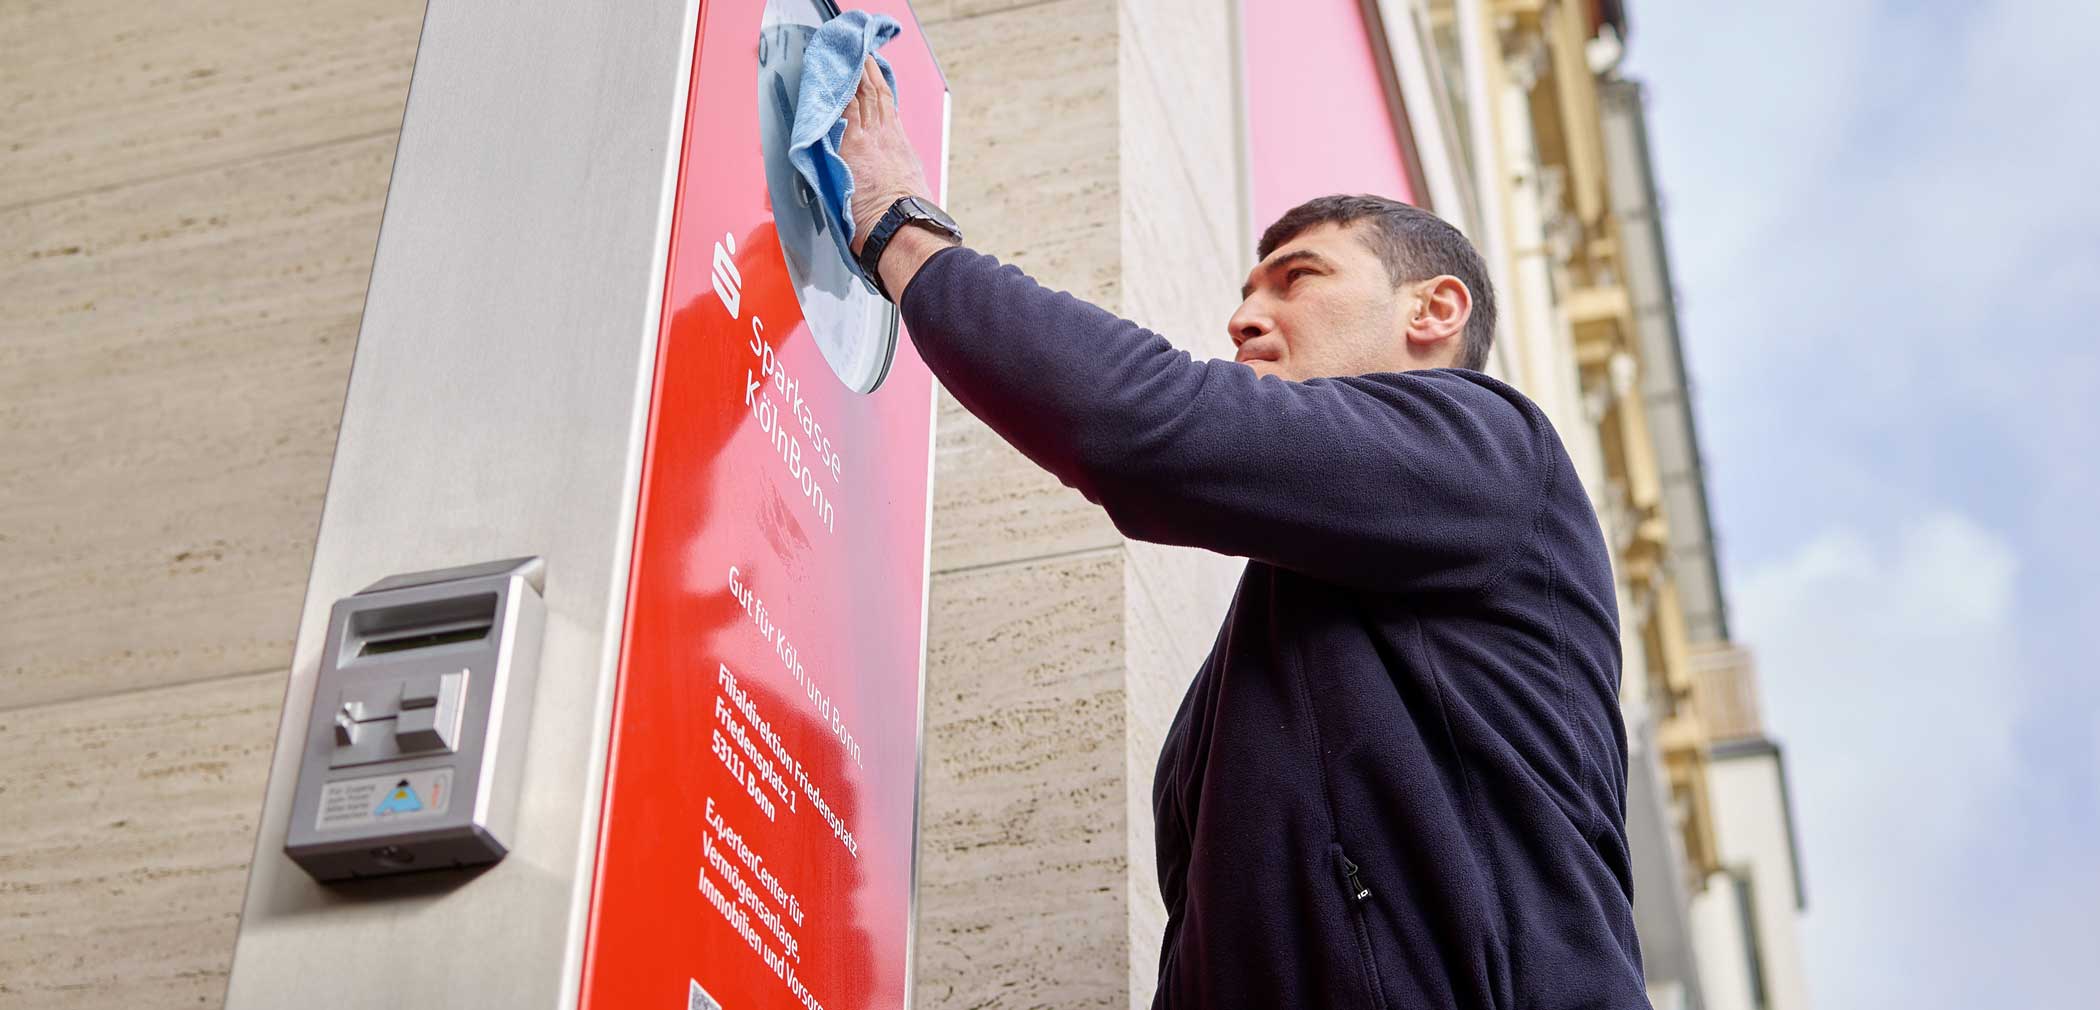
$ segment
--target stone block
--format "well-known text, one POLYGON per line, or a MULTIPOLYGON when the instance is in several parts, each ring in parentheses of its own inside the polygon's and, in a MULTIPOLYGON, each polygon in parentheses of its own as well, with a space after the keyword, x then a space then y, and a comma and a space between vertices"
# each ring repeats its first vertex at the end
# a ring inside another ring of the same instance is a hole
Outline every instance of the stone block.
POLYGON ((278 672, 200 680, 175 687, 0 712, 0 802, 14 812, 0 840, 0 1000, 10 1008, 218 1006, 222 1000, 285 682, 278 672))
POLYGON ((259 157, 355 138, 390 136, 398 131, 425 6, 423 0, 350 0, 341 3, 271 0, 181 0, 143 4, 112 0, 68 0, 0 5, 0 183, 0 210, 141 181, 215 169, 259 157))
POLYGON ((921 836, 917 994, 920 1005, 934 1008, 1053 1006, 1122 1007, 1126 1004, 1124 703, 1121 688, 1121 552, 1112 549, 944 575, 933 582, 921 836))
POLYGON ((284 665, 289 659, 390 168, 395 138, 384 136, 317 147, 0 212, 0 233, 19 237, 0 258, 0 454, 0 613, 0 709, 284 665))

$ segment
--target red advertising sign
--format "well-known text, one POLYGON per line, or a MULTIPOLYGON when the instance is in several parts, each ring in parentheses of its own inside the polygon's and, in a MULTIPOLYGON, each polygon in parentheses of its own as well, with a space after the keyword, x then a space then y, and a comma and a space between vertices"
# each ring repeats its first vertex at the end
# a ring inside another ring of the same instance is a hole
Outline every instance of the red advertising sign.
MULTIPOLYGON (((582 1006, 596 1010, 703 1007, 850 1010, 903 1005, 909 967, 934 385, 885 302, 849 273, 785 158, 804 41, 828 12, 822 0, 703 4, 676 207, 582 987, 582 1006)), ((905 0, 851 5, 897 17, 905 32, 881 51, 893 66, 908 130, 939 187, 946 87, 905 0)))

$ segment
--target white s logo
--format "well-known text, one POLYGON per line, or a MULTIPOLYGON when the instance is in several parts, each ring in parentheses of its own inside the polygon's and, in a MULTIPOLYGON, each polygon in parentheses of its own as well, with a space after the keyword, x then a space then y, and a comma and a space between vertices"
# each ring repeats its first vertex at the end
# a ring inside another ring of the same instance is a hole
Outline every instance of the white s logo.
POLYGON ((733 319, 740 318, 741 277, 733 258, 735 251, 734 235, 725 233, 723 240, 715 245, 713 252, 713 266, 712 275, 716 292, 733 319))

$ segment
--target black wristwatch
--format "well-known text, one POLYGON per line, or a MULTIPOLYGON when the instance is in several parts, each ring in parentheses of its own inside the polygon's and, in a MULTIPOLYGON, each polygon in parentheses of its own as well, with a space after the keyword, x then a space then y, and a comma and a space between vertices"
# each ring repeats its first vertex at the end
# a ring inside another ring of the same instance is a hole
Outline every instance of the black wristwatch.
POLYGON ((878 264, 887 246, 898 231, 907 224, 922 226, 959 241, 963 236, 953 219, 932 202, 918 197, 906 197, 894 202, 873 227, 857 258, 857 262, 876 291, 886 299, 896 301, 883 285, 878 264))

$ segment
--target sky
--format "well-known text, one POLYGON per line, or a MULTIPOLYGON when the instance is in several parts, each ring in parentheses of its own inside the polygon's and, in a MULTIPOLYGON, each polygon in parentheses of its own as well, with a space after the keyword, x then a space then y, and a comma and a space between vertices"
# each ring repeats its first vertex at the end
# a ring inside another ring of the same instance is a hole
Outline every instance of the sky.
POLYGON ((2000 3, 1688 3, 1635 0, 1623 73, 1647 84, 1651 133, 1735 636, 1757 652, 1769 731, 1786 750, 1809 905, 1801 931, 1811 1003, 1822 1009, 2100 1006, 2100 571, 2100 192, 2100 118, 2092 112, 2100 4, 2059 0, 2000 3))

